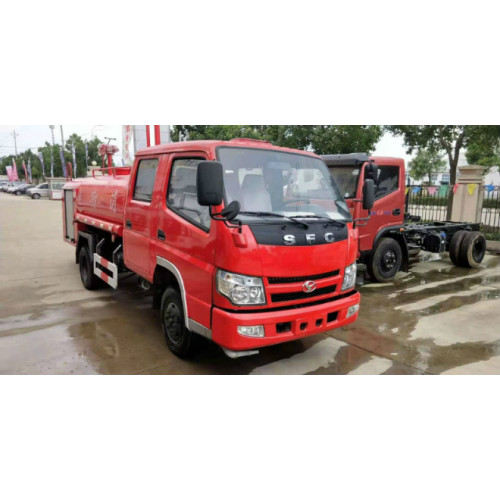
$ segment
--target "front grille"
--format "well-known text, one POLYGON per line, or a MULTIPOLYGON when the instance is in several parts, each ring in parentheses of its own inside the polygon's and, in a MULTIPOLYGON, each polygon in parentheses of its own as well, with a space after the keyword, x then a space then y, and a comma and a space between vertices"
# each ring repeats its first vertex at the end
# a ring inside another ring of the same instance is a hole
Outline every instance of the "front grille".
POLYGON ((294 300, 305 299, 322 295, 332 293, 336 290, 336 285, 328 286, 327 287, 319 288, 310 293, 307 293, 302 291, 283 293, 271 294, 271 300, 274 302, 281 302, 294 300))
POLYGON ((335 276, 339 275, 339 270, 335 270, 333 271, 324 273, 316 275, 307 276, 291 277, 268 277, 269 284, 281 284, 303 282, 313 280, 313 281, 335 276))

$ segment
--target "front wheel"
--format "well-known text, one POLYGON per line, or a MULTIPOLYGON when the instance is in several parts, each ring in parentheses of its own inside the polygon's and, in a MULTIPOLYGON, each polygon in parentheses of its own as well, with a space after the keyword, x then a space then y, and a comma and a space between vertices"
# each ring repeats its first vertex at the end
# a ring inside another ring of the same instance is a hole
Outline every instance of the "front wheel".
POLYGON ((178 290, 172 287, 168 287, 163 294, 161 305, 161 319, 167 345, 170 350, 176 355, 181 358, 188 358, 193 354, 195 346, 195 334, 188 330, 185 323, 183 304, 178 290))
POLYGON ((36 193, 32 195, 32 198, 36 200, 38 200, 40 198, 40 194, 36 193))
POLYGON ((369 273, 373 280, 383 283, 391 281, 400 269, 402 262, 402 252, 401 247, 397 241, 391 238, 382 238, 377 245, 374 251, 372 251, 367 267, 369 273))

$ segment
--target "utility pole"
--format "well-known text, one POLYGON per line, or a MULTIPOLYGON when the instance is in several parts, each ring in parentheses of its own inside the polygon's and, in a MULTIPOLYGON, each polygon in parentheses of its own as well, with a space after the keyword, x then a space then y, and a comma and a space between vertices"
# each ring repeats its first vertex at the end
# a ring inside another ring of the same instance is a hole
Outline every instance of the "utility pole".
POLYGON ((15 156, 17 157, 18 152, 17 149, 17 138, 19 135, 19 133, 18 133, 14 130, 11 135, 12 135, 14 139, 15 151, 15 156))
POLYGON ((51 153, 51 177, 54 177, 54 154, 55 140, 54 133, 55 125, 49 125, 50 129, 51 129, 52 141, 52 146, 50 151, 51 153))

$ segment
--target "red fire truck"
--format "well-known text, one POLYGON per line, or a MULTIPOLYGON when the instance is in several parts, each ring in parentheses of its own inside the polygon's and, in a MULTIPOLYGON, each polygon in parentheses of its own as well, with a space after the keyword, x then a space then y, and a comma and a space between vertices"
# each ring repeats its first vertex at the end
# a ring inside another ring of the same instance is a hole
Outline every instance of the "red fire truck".
MULTIPOLYGON (((63 187, 64 239, 75 246, 82 282, 87 289, 94 289, 103 281, 116 289, 122 272, 135 272, 151 289, 154 307, 159 308, 167 345, 177 355, 183 357, 191 354, 198 334, 218 343, 230 357, 237 357, 256 353, 258 348, 316 334, 354 322, 358 315, 360 296, 355 288, 358 241, 351 215, 342 195, 321 158, 311 153, 276 147, 267 142, 240 139, 229 141, 194 141, 156 146, 138 151, 133 168, 112 168, 110 154, 108 167, 94 172, 91 178, 70 182, 63 187)), ((373 180, 364 183, 364 209, 370 209, 374 193, 373 180)))
POLYGON ((376 282, 389 282, 399 270, 408 272, 411 253, 421 250, 438 253, 448 251, 453 264, 463 267, 478 267, 484 257, 486 250, 486 241, 484 235, 479 232, 480 224, 447 221, 423 223, 417 218, 405 213, 405 164, 403 159, 384 157, 370 157, 362 152, 353 154, 329 155, 322 157, 339 187, 354 218, 360 221, 357 226, 359 233, 359 243, 358 260, 365 264, 370 275, 376 282), (372 179, 375 184, 375 200, 373 206, 368 210, 362 206, 364 179, 372 179))

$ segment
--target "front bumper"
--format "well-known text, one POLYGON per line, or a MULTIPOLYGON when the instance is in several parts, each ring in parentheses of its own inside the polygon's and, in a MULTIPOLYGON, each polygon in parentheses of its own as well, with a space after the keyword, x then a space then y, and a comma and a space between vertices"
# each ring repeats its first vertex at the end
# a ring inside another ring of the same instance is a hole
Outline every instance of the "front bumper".
POLYGON ((347 312, 350 307, 360 303, 360 295, 358 291, 341 298, 334 298, 327 302, 311 306, 274 311, 249 312, 245 313, 228 311, 214 307, 212 313, 212 340, 223 347, 235 351, 253 349, 289 341, 317 334, 353 323, 357 319, 359 311, 347 318, 347 312), (265 330, 265 336, 261 338, 244 337, 237 332, 237 326, 253 326, 255 325, 263 325, 265 330))

